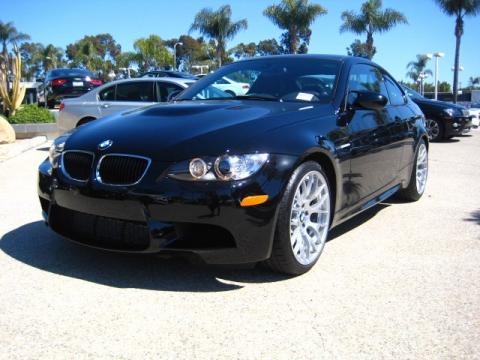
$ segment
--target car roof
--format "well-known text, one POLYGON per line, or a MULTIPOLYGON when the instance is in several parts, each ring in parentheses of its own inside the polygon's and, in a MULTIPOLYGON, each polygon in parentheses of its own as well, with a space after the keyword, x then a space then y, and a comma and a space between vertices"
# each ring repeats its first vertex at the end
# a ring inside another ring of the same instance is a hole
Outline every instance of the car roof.
POLYGON ((193 79, 177 78, 171 77, 167 77, 151 78, 146 77, 144 78, 133 78, 117 80, 110 82, 107 83, 103 86, 108 85, 110 85, 119 84, 127 82, 140 82, 151 81, 160 82, 162 81, 175 83, 184 85, 187 83, 195 82, 197 80, 193 79))
POLYGON ((310 59, 327 60, 334 61, 351 64, 360 63, 367 64, 371 64, 376 66, 383 67, 366 58, 344 55, 318 54, 285 54, 283 55, 276 55, 262 56, 250 58, 238 61, 238 62, 253 61, 268 59, 290 59, 294 58, 301 59, 310 59))

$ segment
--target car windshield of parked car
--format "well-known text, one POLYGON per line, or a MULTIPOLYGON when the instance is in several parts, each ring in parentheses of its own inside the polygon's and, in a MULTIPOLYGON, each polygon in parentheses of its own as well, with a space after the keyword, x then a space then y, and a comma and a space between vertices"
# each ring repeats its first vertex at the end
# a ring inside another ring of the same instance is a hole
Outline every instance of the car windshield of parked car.
POLYGON ((424 99, 424 95, 423 97, 421 94, 410 88, 405 86, 402 86, 405 91, 409 97, 416 99, 424 99))
POLYGON ((210 100, 233 99, 244 99, 289 102, 306 102, 325 103, 332 100, 340 65, 338 61, 313 58, 280 58, 273 58, 243 61, 228 65, 198 81, 179 96, 176 100, 210 100))

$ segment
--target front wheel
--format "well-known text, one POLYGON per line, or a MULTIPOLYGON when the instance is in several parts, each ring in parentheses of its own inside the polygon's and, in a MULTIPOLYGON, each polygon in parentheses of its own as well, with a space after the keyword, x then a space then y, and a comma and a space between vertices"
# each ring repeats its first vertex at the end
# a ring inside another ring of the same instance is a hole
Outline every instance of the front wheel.
POLYGON ((403 199, 407 201, 416 201, 420 199, 425 191, 428 174, 428 150, 425 141, 422 139, 419 144, 415 156, 415 160, 412 171, 408 187, 404 189, 399 192, 399 196, 403 199))
POLYGON ((429 135, 430 141, 439 141, 443 139, 444 135, 444 128, 443 123, 436 119, 427 119, 426 122, 426 127, 429 135))
POLYGON ((331 192, 328 179, 322 168, 318 163, 310 161, 302 164, 295 170, 290 179, 280 205, 274 241, 271 258, 266 262, 269 267, 276 271, 293 275, 299 275, 308 271, 315 265, 323 250, 329 230, 331 215, 331 192))

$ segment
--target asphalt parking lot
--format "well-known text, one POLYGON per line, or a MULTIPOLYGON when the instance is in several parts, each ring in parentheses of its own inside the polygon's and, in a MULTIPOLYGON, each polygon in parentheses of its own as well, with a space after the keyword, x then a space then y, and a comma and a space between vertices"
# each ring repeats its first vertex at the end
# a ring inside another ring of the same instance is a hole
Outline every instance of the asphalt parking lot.
POLYGON ((0 164, 0 355, 0 359, 221 359, 275 359, 364 358, 427 359, 480 358, 480 133, 475 130, 471 135, 441 143, 431 144, 429 180, 425 196, 418 202, 406 204, 393 201, 379 205, 335 230, 319 262, 311 272, 296 278, 289 278, 261 269, 216 268, 190 264, 180 260, 167 260, 150 257, 117 255, 84 248, 69 243, 53 233, 42 222, 36 192, 36 167, 46 155, 45 145, 0 164))

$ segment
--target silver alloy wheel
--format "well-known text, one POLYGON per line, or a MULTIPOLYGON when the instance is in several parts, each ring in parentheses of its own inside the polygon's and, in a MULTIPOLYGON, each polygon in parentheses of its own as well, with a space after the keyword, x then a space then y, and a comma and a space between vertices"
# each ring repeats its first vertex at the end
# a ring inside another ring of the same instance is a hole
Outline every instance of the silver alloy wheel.
POLYGON ((439 125, 437 121, 431 119, 427 119, 426 121, 426 125, 430 140, 435 140, 439 137, 440 133, 440 129, 439 125))
POLYGON ((428 174, 428 154, 426 146, 423 142, 419 147, 418 151, 416 165, 416 189, 419 194, 423 194, 425 190, 428 174))
POLYGON ((306 266, 314 263, 321 254, 327 238, 330 219, 330 196, 327 181, 320 171, 311 171, 303 176, 296 189, 292 204, 290 216, 290 236, 292 251, 297 261, 301 264, 306 266))

